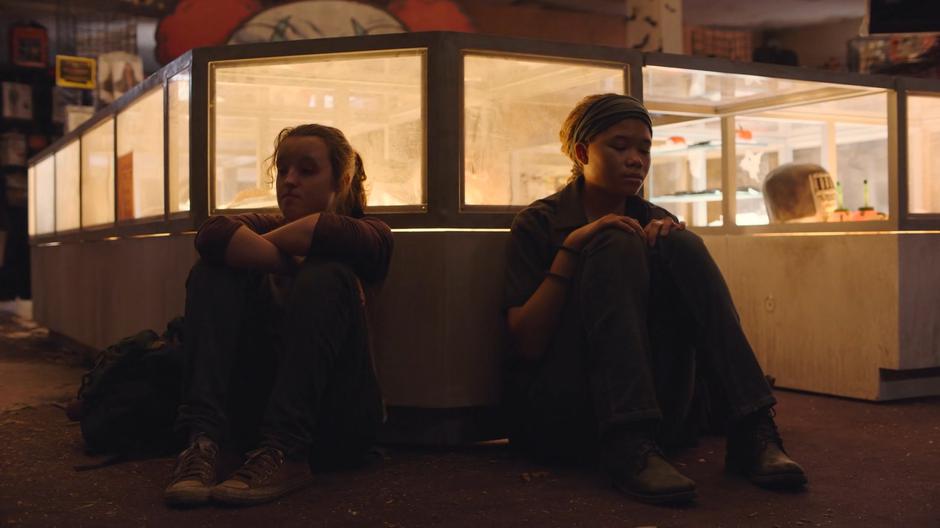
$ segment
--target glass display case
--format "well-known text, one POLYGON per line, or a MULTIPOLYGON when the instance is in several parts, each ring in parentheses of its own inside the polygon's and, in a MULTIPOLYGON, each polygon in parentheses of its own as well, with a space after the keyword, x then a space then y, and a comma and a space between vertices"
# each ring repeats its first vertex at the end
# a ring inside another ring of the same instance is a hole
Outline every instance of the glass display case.
POLYGON ((140 96, 117 114, 116 177, 117 220, 121 221, 152 217, 162 217, 165 211, 164 196, 166 174, 164 170, 164 90, 154 88, 140 96))
POLYGON ((189 71, 185 70, 170 77, 167 84, 167 133, 168 142, 167 146, 168 208, 171 214, 189 211, 190 207, 189 183, 190 143, 190 120, 189 105, 191 86, 191 77, 189 71))
POLYGON ((81 185, 81 224, 84 229, 106 227, 114 222, 115 163, 114 148, 114 120, 110 116, 80 136, 82 169, 80 177, 81 185))
POLYGON ((518 209, 562 187, 570 175, 570 163, 559 150, 558 127, 574 103, 585 95, 606 91, 641 95, 654 117, 653 163, 644 191, 647 198, 671 211, 695 228, 741 232, 886 229, 903 227, 913 219, 929 225, 940 212, 937 156, 940 134, 940 93, 929 83, 908 94, 896 78, 842 74, 601 48, 452 34, 410 34, 194 50, 181 57, 32 161, 37 197, 30 216, 35 242, 194 230, 209 214, 254 210, 273 210, 276 205, 266 164, 280 129, 314 121, 342 128, 366 162, 369 209, 397 228, 506 228, 518 209), (764 187, 769 176, 794 167, 817 167, 810 193, 827 195, 826 210, 804 217, 772 217, 764 187), (52 154, 62 166, 49 173, 50 160, 40 171, 39 163, 52 154), (50 186, 57 192, 51 200, 44 193, 50 186))
POLYGON ((890 199, 889 133, 889 87, 781 78, 741 73, 661 66, 649 63, 644 69, 644 99, 654 118, 653 164, 646 186, 647 199, 668 209, 694 227, 747 226, 794 223, 823 223, 889 219, 890 199), (767 203, 784 200, 781 194, 765 197, 765 185, 770 174, 810 164, 829 174, 812 191, 833 194, 830 210, 818 211, 811 207, 803 209, 804 215, 769 215, 770 210, 791 207, 793 203, 767 203))
POLYGON ((860 398, 881 399, 940 393, 935 322, 940 280, 940 237, 940 81, 851 74, 600 47, 455 33, 407 33, 194 49, 169 64, 29 161, 29 224, 37 320, 67 335, 91 335, 84 341, 100 347, 143 327, 159 327, 182 310, 185 277, 196 257, 191 237, 210 215, 277 210, 268 165, 277 134, 284 128, 312 121, 341 128, 364 159, 369 214, 378 216, 395 231, 395 254, 374 318, 377 363, 389 405, 461 408, 496 402, 503 340, 501 310, 505 244, 513 217, 526 205, 561 188, 569 180, 571 163, 560 151, 559 128, 576 101, 599 92, 629 93, 643 100, 652 113, 652 168, 642 191, 646 198, 678 215, 703 239, 725 276, 759 360, 783 386, 860 398), (72 284, 82 284, 84 295, 70 293, 72 284))
POLYGON ((907 167, 909 175, 909 198, 908 207, 910 212, 922 214, 940 214, 940 94, 912 94, 907 97, 907 123, 908 162, 907 167))
POLYGON ((55 194, 55 232, 66 232, 80 228, 80 202, 74 198, 79 192, 80 156, 80 146, 78 141, 73 141, 56 152, 54 156, 55 194))
POLYGON ((539 60, 468 53, 464 57, 464 140, 463 205, 468 206, 520 207, 553 193, 565 184, 570 174, 571 162, 559 149, 558 129, 572 107, 584 96, 595 93, 625 93, 625 69, 623 65, 603 65, 543 59, 539 60))
POLYGON ((409 208, 420 210, 425 203, 424 174, 424 50, 418 49, 242 61, 217 61, 212 63, 210 72, 212 111, 210 115, 214 205, 218 211, 273 208, 277 205, 267 164, 273 148, 274 140, 282 129, 306 123, 320 123, 341 129, 363 158, 367 174, 368 204, 374 208, 409 208))

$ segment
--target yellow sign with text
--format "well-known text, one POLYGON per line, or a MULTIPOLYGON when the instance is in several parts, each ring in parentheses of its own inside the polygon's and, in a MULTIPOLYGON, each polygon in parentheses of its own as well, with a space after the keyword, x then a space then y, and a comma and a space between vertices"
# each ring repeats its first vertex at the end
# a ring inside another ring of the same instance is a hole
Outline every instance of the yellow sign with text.
POLYGON ((96 84, 96 60, 91 58, 61 55, 57 55, 55 72, 56 74, 56 85, 61 87, 87 89, 94 89, 96 84))

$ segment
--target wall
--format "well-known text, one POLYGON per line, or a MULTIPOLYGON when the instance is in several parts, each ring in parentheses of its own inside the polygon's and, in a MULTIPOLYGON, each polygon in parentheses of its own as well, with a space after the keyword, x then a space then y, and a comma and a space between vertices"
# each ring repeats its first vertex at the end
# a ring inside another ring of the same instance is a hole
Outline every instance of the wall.
POLYGON ((486 34, 599 45, 622 47, 626 42, 626 22, 621 18, 612 16, 517 5, 501 5, 475 1, 464 1, 461 5, 476 26, 479 33, 486 34))
MULTIPOLYGON (((857 37, 862 22, 862 18, 853 18, 836 22, 778 30, 772 33, 777 39, 782 47, 796 51, 801 66, 821 68, 833 57, 837 60, 842 70, 846 69, 847 51, 847 44, 850 39, 857 37)), ((755 43, 760 46, 760 40, 755 43)))

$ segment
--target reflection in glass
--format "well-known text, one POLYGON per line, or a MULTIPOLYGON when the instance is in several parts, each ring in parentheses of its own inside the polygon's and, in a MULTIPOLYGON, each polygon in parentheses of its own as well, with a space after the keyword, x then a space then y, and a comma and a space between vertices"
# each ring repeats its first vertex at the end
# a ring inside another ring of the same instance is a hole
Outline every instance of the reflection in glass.
POLYGON ((80 155, 80 146, 78 141, 73 141, 55 153, 55 196, 56 212, 55 217, 56 231, 65 231, 80 228, 80 197, 79 193, 80 155))
POLYGON ((55 160, 54 156, 50 156, 36 164, 36 233, 40 235, 53 233, 55 230, 55 160))
POLYGON ((670 211, 691 226, 721 225, 721 144, 721 129, 719 118, 696 118, 659 114, 653 114, 654 127, 651 168, 646 183, 650 201, 670 211))
POLYGON ((277 207, 271 181, 266 171, 266 159, 272 154, 275 137, 283 128, 308 123, 317 123, 340 128, 363 159, 367 175, 366 186, 369 206, 404 206, 426 204, 424 184, 424 51, 418 50, 310 57, 259 62, 214 63, 214 112, 213 163, 215 207, 219 209, 238 209, 277 207))
POLYGON ((907 99, 908 139, 908 205, 910 213, 940 213, 940 97, 930 96, 910 95, 907 99))
POLYGON ((169 141, 168 150, 169 204, 170 212, 188 211, 190 207, 189 182, 189 155, 190 137, 189 132, 190 120, 190 75, 188 70, 176 74, 168 80, 168 125, 169 141))
POLYGON ((158 88, 139 98, 117 116, 117 177, 118 220, 162 216, 164 212, 164 158, 163 91, 158 88))
POLYGON ((624 68, 536 60, 468 55, 464 59, 465 100, 464 105, 464 205, 510 205, 523 206, 555 192, 564 185, 570 175, 571 163, 560 151, 558 132, 566 116, 578 101, 586 95, 611 92, 624 93, 624 68))
POLYGON ((82 227, 109 224, 114 221, 114 119, 108 119, 81 136, 82 161, 81 184, 81 205, 82 227))

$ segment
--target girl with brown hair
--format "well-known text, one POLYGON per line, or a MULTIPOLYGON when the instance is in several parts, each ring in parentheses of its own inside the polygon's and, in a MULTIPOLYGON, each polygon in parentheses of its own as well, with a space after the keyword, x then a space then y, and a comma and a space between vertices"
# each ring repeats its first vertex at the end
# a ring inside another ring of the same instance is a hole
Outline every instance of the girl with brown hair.
POLYGON ((211 216, 200 228, 194 241, 201 260, 194 266, 186 283, 185 343, 188 359, 186 393, 176 425, 189 437, 188 447, 180 454, 164 499, 174 505, 194 505, 213 500, 231 504, 251 504, 271 500, 311 483, 311 467, 352 464, 361 459, 374 440, 385 412, 371 359, 362 284, 374 284, 386 276, 393 246, 391 231, 381 220, 364 216, 366 176, 361 159, 339 129, 310 123, 281 131, 268 165, 275 185, 280 214, 248 214, 211 216), (249 451, 243 465, 219 484, 219 446, 228 442, 249 451))

